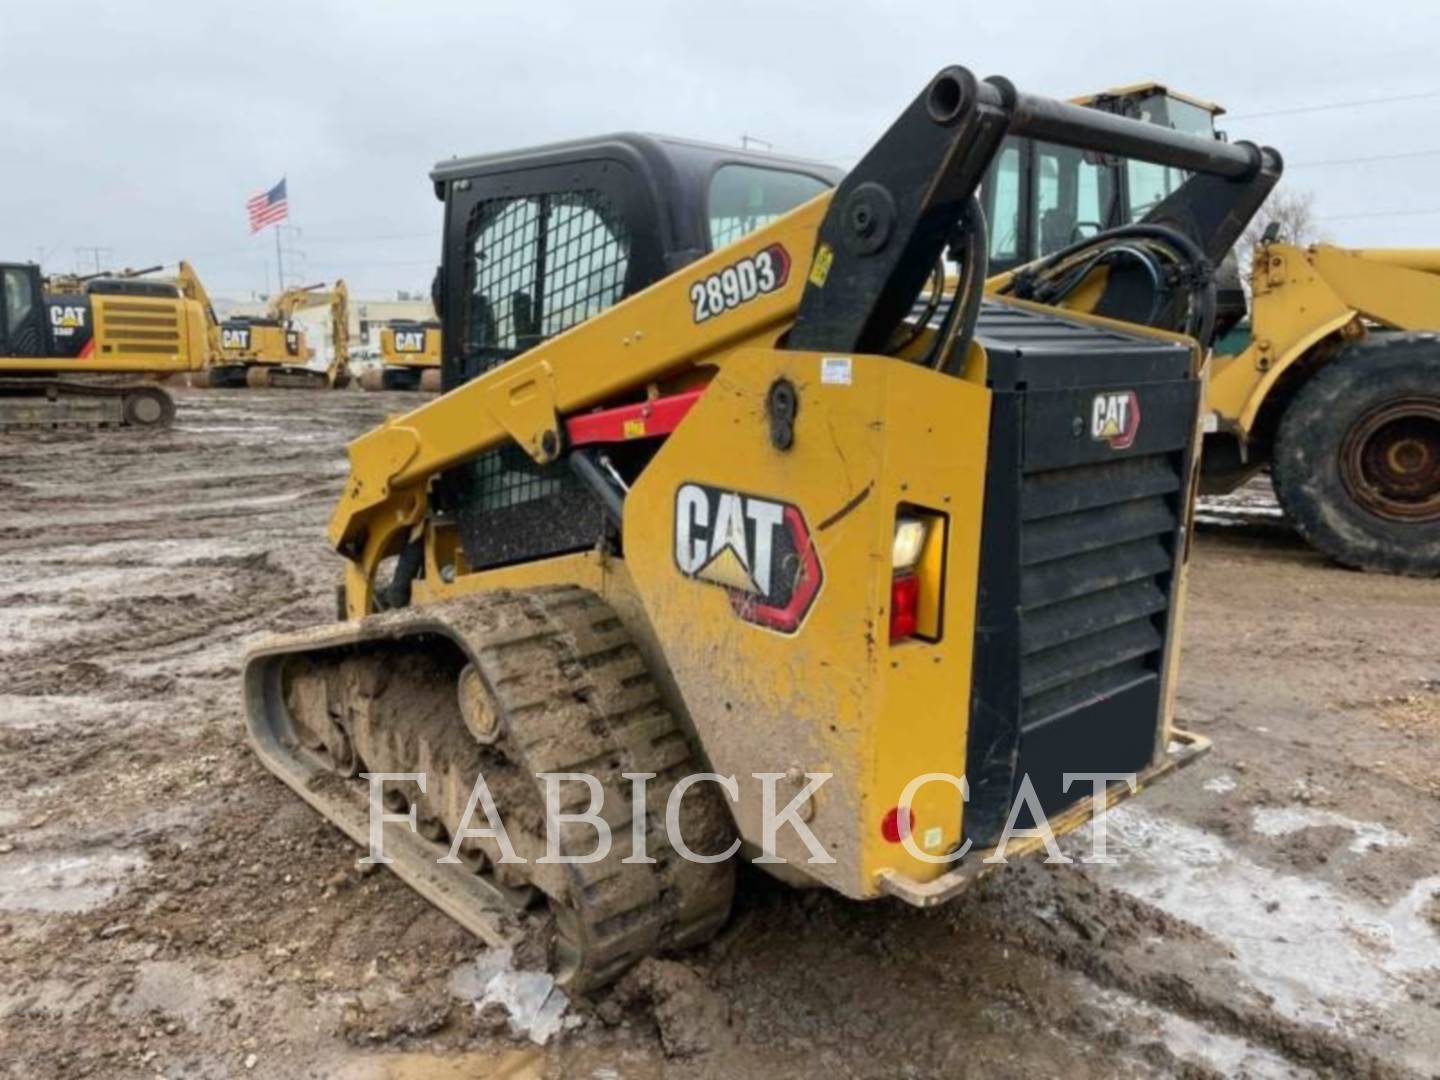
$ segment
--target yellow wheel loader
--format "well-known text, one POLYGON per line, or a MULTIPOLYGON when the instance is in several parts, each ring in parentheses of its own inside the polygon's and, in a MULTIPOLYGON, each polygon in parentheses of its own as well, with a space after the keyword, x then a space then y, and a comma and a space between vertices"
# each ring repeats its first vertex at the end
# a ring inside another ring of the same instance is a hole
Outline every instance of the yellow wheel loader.
POLYGON ((1279 156, 1250 144, 1224 144, 1022 93, 952 66, 939 72, 848 175, 805 162, 673 139, 623 134, 440 164, 431 175, 446 209, 439 295, 446 393, 356 440, 329 537, 345 563, 340 622, 258 645, 243 668, 249 738, 261 761, 299 795, 457 921, 488 942, 543 941, 558 978, 575 990, 602 984, 651 952, 701 943, 728 918, 738 854, 789 882, 928 907, 958 895, 1003 856, 1045 849, 1048 840, 1199 756, 1208 743, 1174 726, 1171 713, 1197 459, 1203 349, 1217 310, 1211 273, 1278 179, 1279 156), (985 295, 987 231, 975 192, 1010 134, 1160 162, 1194 174, 1166 203, 1208 223, 1195 237, 1149 222, 1089 238, 1088 257, 1134 252, 1092 285, 1094 315, 985 295))
POLYGON ((214 314, 194 269, 182 261, 177 279, 159 280, 144 277, 160 267, 115 274, 43 278, 39 266, 26 263, 0 264, 0 428, 121 426, 162 427, 174 420, 175 402, 161 386, 134 377, 161 377, 203 369, 217 341, 214 314), (104 377, 133 376, 127 381, 104 377))
POLYGON ((368 391, 392 390, 437 391, 441 388, 441 349, 442 333, 439 321, 397 320, 391 321, 380 330, 381 366, 369 369, 360 378, 361 387, 368 391))
MULTIPOLYGON (((1232 492, 1261 469, 1269 468, 1280 505, 1301 535, 1317 549, 1347 566, 1428 576, 1440 575, 1440 337, 1440 250, 1353 250, 1324 244, 1303 249, 1271 233, 1255 249, 1251 262, 1249 307, 1235 262, 1221 268, 1215 354, 1206 396, 1206 434, 1201 492, 1217 494, 1232 492)), ((985 207, 991 217, 991 269, 1008 270, 1055 254, 1082 237, 1143 217, 1186 181, 1186 171, 1139 160, 1104 159, 1059 145, 1012 138, 1002 151, 985 185, 985 207)), ((1213 139, 1220 107, 1149 82, 1079 99, 1086 106, 1213 139)), ((1052 301, 1086 308, 1089 299, 1079 290, 1052 301)), ((1196 227, 1177 216, 1170 224, 1189 229, 1196 227)))
POLYGON ((322 284, 289 288, 271 300, 266 316, 229 318, 219 325, 220 350, 207 370, 191 378, 192 385, 222 387, 328 389, 343 388, 349 385, 349 295, 344 281, 339 281, 329 290, 322 284), (329 357, 323 369, 308 366, 316 352, 296 318, 300 310, 328 307, 330 323, 329 357))

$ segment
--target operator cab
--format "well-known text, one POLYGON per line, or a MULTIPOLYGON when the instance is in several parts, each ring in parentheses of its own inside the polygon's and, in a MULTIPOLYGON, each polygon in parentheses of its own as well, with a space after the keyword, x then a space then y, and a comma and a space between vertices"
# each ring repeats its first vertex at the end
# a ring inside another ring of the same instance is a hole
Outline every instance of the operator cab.
POLYGON ((435 305, 444 325, 444 387, 447 391, 595 314, 717 248, 725 246, 838 183, 844 171, 816 162, 661 136, 625 133, 442 162, 431 173, 437 196, 446 203, 443 269, 435 284, 435 305))
MULTIPOLYGON (((1189 174, 1176 168, 1139 161, 1100 156, 1090 152, 1010 136, 989 172, 983 191, 983 204, 990 231, 990 273, 1000 273, 1053 253, 1107 229, 1138 221, 1185 182, 1189 174)), ((1224 138, 1215 129, 1215 120, 1225 109, 1152 82, 1134 85, 1075 99, 1073 103, 1207 138, 1224 138)))
POLYGON ((0 264, 0 357, 45 357, 51 353, 45 300, 40 269, 34 263, 0 264))
MULTIPOLYGON (((625 133, 441 162, 431 173, 437 197, 445 202, 443 261, 433 287, 434 304, 442 323, 442 388, 447 392, 638 292, 715 249, 726 246, 840 182, 844 171, 817 162, 667 137, 625 133)), ((601 528, 597 502, 564 464, 539 466, 519 446, 507 445, 446 472, 436 501, 453 509, 470 564, 479 569, 590 547, 601 528)))

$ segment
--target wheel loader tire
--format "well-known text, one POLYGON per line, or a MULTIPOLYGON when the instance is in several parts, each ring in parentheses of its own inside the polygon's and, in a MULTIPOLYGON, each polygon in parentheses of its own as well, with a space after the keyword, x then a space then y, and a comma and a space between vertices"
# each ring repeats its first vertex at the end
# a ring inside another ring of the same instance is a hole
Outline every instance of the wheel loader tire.
POLYGON ((1366 570, 1429 577, 1440 575, 1440 335, 1385 333, 1350 346, 1310 378, 1287 407, 1277 432, 1272 477, 1279 501, 1301 535, 1316 549, 1345 565, 1366 570))
POLYGON ((245 385, 251 389, 266 389, 272 385, 271 372, 263 366, 255 366, 247 369, 245 375, 245 385))
POLYGON ((156 428, 167 427, 172 423, 175 415, 175 404, 169 394, 158 386, 126 390, 121 405, 124 423, 129 426, 156 428))

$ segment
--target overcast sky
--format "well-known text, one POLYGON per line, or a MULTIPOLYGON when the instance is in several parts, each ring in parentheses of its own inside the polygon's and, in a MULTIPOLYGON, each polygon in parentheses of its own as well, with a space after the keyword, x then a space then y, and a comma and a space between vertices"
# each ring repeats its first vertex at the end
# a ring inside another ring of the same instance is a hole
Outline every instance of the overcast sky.
POLYGON ((1285 154, 1288 185, 1314 192, 1322 227, 1334 241, 1373 245, 1440 245, 1440 3, 1435 0, 1273 0, 1063 4, 1049 0, 788 3, 758 0, 663 4, 597 0, 346 2, 245 0, 10 3, 0 18, 0 143, 8 157, 0 176, 0 260, 39 260, 60 271, 101 258, 116 267, 191 259, 214 294, 241 298, 274 283, 275 253, 272 233, 247 234, 246 197, 286 176, 306 281, 344 277, 364 297, 426 288, 438 252, 440 211, 426 174, 440 158, 632 128, 736 144, 743 133, 766 139, 780 151, 851 164, 938 68, 950 62, 1008 77, 1023 89, 1062 97, 1153 77, 1228 106, 1231 137, 1269 142, 1285 154), (1429 95, 1405 102, 1243 118, 1249 114, 1403 95, 1429 95))

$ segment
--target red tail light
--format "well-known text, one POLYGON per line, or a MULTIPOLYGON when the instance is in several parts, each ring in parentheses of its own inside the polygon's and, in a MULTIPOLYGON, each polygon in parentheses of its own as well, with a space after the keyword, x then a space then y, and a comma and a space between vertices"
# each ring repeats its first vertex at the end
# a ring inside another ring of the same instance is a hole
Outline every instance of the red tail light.
POLYGON ((897 574, 892 581, 890 612, 890 641, 894 643, 913 636, 918 629, 919 580, 914 573, 897 574))
POLYGON ((912 835, 914 830, 914 813, 908 808, 897 807, 890 808, 883 817, 881 823, 882 838, 888 843, 899 844, 905 836, 912 835))

